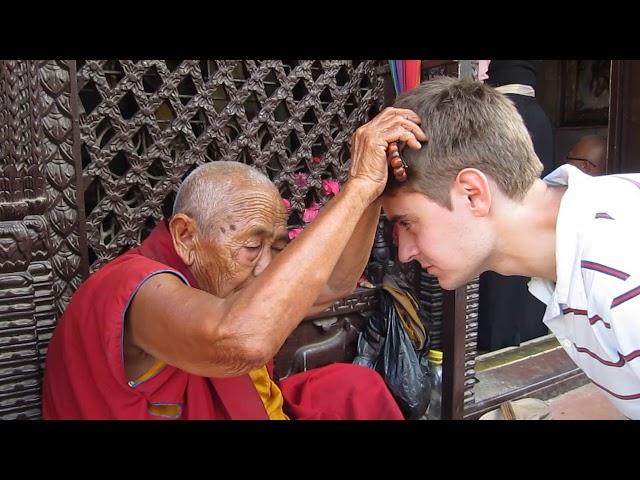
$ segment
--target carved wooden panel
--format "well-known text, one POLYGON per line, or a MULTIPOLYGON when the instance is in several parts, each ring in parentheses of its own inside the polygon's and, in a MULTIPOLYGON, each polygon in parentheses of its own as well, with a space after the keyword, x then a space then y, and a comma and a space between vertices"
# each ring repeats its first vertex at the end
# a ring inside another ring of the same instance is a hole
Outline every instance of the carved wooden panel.
POLYGON ((74 114, 73 109, 76 94, 74 62, 55 60, 39 61, 40 93, 40 101, 42 121, 42 166, 46 181, 49 206, 45 215, 49 223, 52 252, 51 262, 54 275, 53 294, 57 314, 60 316, 66 307, 70 298, 88 272, 86 245, 84 237, 84 218, 82 204, 82 198, 77 195, 78 166, 74 149, 80 149, 75 143, 78 128, 74 128, 74 114))
POLYGON ((291 205, 289 221, 290 226, 302 226, 304 210, 315 203, 322 205, 329 197, 322 184, 323 179, 344 181, 348 172, 349 150, 352 132, 378 110, 382 89, 373 61, 242 61, 182 60, 178 61, 130 60, 111 61, 87 60, 77 62, 80 109, 79 117, 89 255, 92 271, 143 239, 163 215, 169 213, 177 187, 192 168, 205 162, 216 160, 232 160, 254 165, 270 177, 291 205))
POLYGON ((48 204, 45 178, 42 168, 42 130, 40 97, 41 89, 37 61, 4 60, 0 62, 0 190, 0 418, 40 418, 40 387, 46 347, 55 321, 54 302, 51 294, 53 278, 50 257, 51 250, 48 224, 44 215, 48 204))

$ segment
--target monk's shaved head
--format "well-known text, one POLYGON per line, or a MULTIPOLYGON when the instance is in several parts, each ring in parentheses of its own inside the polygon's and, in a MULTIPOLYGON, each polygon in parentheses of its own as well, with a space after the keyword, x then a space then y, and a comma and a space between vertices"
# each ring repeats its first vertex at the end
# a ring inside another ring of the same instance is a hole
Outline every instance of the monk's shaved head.
POLYGON ((269 178, 256 169, 238 162, 228 161, 216 161, 199 166, 185 178, 177 194, 173 210, 173 215, 180 213, 186 214, 193 219, 205 235, 218 237, 220 233, 225 234, 228 228, 233 231, 238 227, 232 222, 224 222, 244 203, 250 200, 254 195, 279 197, 279 192, 269 178))
POLYGON ((198 167, 186 177, 177 194, 172 217, 169 226, 177 253, 193 274, 200 288, 212 294, 222 298, 246 286, 269 265, 274 253, 285 247, 287 238, 287 213, 278 190, 269 178, 256 169, 238 162, 216 161, 198 167))

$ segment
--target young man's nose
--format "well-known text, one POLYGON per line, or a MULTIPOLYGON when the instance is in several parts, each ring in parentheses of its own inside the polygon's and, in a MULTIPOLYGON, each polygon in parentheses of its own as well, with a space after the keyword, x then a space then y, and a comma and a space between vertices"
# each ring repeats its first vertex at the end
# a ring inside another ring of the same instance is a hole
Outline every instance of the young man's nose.
POLYGON ((400 233, 398 236, 398 256, 399 260, 403 263, 407 263, 414 260, 419 251, 415 242, 410 239, 407 235, 400 233))

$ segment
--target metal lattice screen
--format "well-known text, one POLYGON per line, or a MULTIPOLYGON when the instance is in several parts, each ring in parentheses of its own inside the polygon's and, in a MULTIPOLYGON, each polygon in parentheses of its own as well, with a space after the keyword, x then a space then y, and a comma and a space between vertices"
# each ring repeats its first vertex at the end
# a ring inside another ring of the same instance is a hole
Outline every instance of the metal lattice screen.
POLYGON ((382 79, 378 77, 375 61, 303 61, 123 60, 115 61, 85 60, 77 62, 81 150, 89 259, 92 272, 125 250, 139 243, 162 217, 170 212, 175 193, 183 178, 197 165, 214 160, 233 160, 253 165, 271 178, 285 199, 291 200, 289 226, 302 226, 304 210, 314 204, 323 205, 332 193, 323 188, 323 180, 345 181, 348 170, 351 136, 356 128, 378 112, 382 98, 382 79))

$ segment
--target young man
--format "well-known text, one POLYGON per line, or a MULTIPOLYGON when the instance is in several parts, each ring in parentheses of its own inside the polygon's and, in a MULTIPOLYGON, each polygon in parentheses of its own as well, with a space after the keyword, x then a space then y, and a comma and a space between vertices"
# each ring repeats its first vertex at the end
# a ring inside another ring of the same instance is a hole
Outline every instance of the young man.
MULTIPOLYGON (((392 222, 397 223, 398 257, 403 262, 417 260, 425 270, 436 276, 444 289, 456 289, 484 271, 532 277, 529 286, 530 292, 547 305, 543 321, 556 336, 567 353, 595 384, 604 390, 615 405, 629 418, 640 418, 640 256, 637 252, 637 240, 640 236, 637 208, 640 203, 640 174, 590 177, 571 165, 564 165, 540 181, 542 165, 534 151, 530 137, 515 107, 504 95, 481 83, 441 78, 422 85, 398 98, 394 107, 415 110, 429 142, 418 151, 400 148, 399 156, 408 167, 390 176, 383 198, 383 208, 392 222)), ((400 159, 390 160, 391 167, 399 167, 400 159)))

